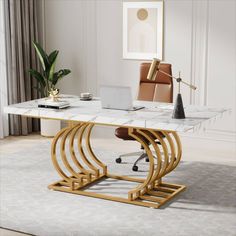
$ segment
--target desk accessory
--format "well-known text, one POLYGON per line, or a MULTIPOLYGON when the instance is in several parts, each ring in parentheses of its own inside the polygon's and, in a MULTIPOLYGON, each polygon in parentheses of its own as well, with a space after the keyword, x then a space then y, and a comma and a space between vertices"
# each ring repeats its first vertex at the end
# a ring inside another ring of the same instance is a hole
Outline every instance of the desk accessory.
POLYGON ((196 90, 197 88, 197 87, 182 80, 181 76, 180 75, 180 71, 178 77, 175 77, 159 69, 160 60, 154 57, 148 72, 147 79, 154 81, 158 72, 162 73, 174 79, 178 82, 178 92, 174 107, 172 118, 179 119, 185 119, 185 115, 182 98, 180 91, 180 83, 182 83, 190 87, 191 89, 196 90))
POLYGON ((54 89, 50 88, 52 89, 49 91, 49 96, 51 101, 54 102, 58 102, 59 101, 58 98, 59 93, 59 89, 54 89))
POLYGON ((81 93, 80 96, 80 100, 85 101, 87 101, 92 100, 93 95, 90 93, 81 93))
POLYGON ((109 86, 103 85, 99 87, 101 88, 100 89, 101 105, 103 109, 123 110, 126 111, 135 111, 144 108, 143 106, 133 106, 133 101, 132 97, 131 88, 130 87, 122 86, 109 86))
POLYGON ((44 101, 39 101, 38 103, 38 107, 43 108, 59 109, 66 108, 70 106, 70 104, 66 101, 56 101, 46 100, 42 100, 44 101))

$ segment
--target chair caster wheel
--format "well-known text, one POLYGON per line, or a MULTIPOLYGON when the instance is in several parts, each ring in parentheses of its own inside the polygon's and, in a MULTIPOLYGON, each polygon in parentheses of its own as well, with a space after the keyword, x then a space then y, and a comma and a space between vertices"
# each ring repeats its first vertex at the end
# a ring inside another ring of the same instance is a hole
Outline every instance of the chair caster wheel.
POLYGON ((138 171, 138 166, 133 166, 132 169, 134 171, 138 171))
POLYGON ((121 158, 117 158, 116 161, 116 163, 121 163, 122 161, 122 159, 121 158))
POLYGON ((149 158, 148 157, 144 160, 147 162, 149 162, 149 158))

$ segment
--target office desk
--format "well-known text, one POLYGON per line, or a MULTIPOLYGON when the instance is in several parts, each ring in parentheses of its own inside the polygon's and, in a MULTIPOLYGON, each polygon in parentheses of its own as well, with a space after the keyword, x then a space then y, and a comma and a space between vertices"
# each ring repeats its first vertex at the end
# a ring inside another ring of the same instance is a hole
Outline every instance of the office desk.
POLYGON ((101 109, 101 105, 99 100, 87 101, 80 101, 78 97, 65 95, 63 99, 70 101, 70 108, 60 110, 46 109, 37 107, 38 100, 31 101, 8 106, 4 110, 6 113, 32 117, 64 120, 70 121, 70 125, 59 131, 52 141, 51 152, 52 161, 55 169, 62 179, 50 185, 49 189, 99 198, 148 207, 158 208, 171 199, 177 194, 185 189, 185 185, 163 182, 163 177, 174 170, 178 165, 181 159, 182 153, 181 142, 177 132, 186 132, 198 128, 207 121, 223 113, 227 109, 219 109, 189 106, 185 107, 186 119, 182 120, 171 119, 173 105, 163 103, 136 101, 134 105, 142 105, 146 108, 136 111, 128 111, 101 109), (120 176, 110 173, 105 163, 100 161, 93 151, 90 141, 92 129, 97 125, 127 127, 130 135, 143 146, 149 158, 149 171, 146 178, 136 178, 129 176, 120 176), (126 198, 103 194, 96 192, 86 191, 86 188, 99 182, 107 178, 136 182, 138 186, 127 192, 126 198), (78 145, 78 152, 75 151, 75 145, 78 145))

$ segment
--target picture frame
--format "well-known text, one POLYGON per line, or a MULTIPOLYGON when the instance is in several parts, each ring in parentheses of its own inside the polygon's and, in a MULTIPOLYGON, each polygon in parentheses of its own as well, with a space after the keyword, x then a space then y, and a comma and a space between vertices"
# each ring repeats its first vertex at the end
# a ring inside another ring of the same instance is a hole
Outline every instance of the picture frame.
POLYGON ((163 59, 163 1, 155 1, 150 2, 123 2, 123 59, 149 60, 151 60, 154 58, 163 59))

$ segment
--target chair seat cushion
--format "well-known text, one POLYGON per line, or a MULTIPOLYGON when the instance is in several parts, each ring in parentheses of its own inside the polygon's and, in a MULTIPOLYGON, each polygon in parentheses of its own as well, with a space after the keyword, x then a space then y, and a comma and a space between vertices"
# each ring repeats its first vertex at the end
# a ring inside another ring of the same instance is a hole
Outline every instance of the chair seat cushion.
POLYGON ((127 128, 120 127, 116 129, 115 132, 116 137, 117 137, 124 140, 136 140, 128 134, 128 128, 127 128))
MULTIPOLYGON (((116 137, 117 137, 124 140, 136 140, 128 134, 128 128, 120 127, 116 129, 115 132, 116 137)), ((164 137, 164 136, 161 132, 157 131, 155 131, 156 133, 162 137, 164 137)), ((138 134, 136 130, 134 128, 134 134, 138 134)), ((152 135, 151 135, 154 140, 156 138, 152 135)), ((147 132, 149 131, 143 130, 141 131, 146 132, 147 132)))

